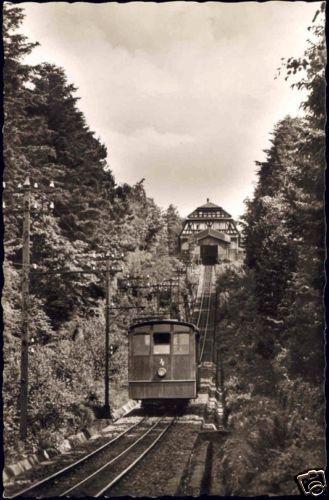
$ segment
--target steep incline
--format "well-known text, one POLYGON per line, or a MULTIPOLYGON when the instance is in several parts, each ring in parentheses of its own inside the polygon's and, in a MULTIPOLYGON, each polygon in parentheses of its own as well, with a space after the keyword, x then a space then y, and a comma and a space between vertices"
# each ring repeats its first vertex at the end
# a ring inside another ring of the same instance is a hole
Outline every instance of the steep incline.
POLYGON ((203 266, 201 271, 200 282, 198 290, 198 294, 194 313, 193 322, 197 325, 200 330, 201 337, 200 340, 200 355, 199 362, 213 362, 214 338, 215 296, 213 288, 214 272, 214 266, 203 266))

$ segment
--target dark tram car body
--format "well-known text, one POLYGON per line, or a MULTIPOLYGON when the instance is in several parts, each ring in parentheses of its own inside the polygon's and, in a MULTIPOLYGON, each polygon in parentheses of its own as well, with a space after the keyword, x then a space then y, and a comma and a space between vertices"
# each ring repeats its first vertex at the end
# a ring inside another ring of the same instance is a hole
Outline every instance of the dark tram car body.
POLYGON ((189 400, 197 397, 197 377, 198 341, 199 333, 197 328, 192 324, 175 320, 163 319, 161 320, 150 320, 132 324, 129 329, 129 363, 128 367, 129 379, 129 395, 131 399, 140 400, 144 403, 162 400, 189 400))

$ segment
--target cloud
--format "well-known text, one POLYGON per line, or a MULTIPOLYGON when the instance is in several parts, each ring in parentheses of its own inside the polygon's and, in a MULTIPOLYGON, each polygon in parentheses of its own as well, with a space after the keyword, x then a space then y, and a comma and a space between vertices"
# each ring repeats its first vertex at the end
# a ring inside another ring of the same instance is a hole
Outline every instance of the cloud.
POLYGON ((79 104, 90 125, 107 145, 110 165, 118 181, 135 182, 145 176, 148 194, 163 206, 175 203, 184 216, 208 197, 236 216, 243 211, 243 199, 252 192, 255 175, 254 160, 262 160, 274 123, 289 113, 297 114, 300 95, 291 90, 285 81, 273 79, 281 57, 302 54, 305 47, 307 28, 319 3, 273 1, 264 3, 172 2, 159 4, 150 2, 110 3, 95 4, 78 2, 73 4, 52 2, 43 4, 25 3, 27 16, 23 31, 33 40, 38 40, 41 44, 30 57, 31 62, 46 60, 64 67, 69 77, 79 88, 79 104))

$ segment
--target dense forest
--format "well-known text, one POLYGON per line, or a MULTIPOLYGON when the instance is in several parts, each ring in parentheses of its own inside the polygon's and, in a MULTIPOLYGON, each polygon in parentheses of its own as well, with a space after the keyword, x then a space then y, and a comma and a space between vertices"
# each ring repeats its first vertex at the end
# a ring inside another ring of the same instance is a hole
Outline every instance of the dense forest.
MULTIPOLYGON (((24 11, 16 6, 4 6, 4 87, 5 99, 4 158, 5 162, 3 198, 4 202, 5 246, 3 305, 5 329, 4 334, 4 432, 8 458, 23 446, 18 437, 18 412, 21 312, 22 211, 22 186, 28 174, 32 188, 31 213, 30 333, 29 362, 29 429, 28 446, 52 446, 94 417, 93 408, 103 403, 105 274, 75 274, 68 271, 106 267, 93 256, 105 252, 124 256, 119 264, 123 269, 121 276, 138 275, 151 285, 176 276, 183 264, 177 260, 177 235, 181 227, 181 219, 175 207, 171 205, 164 212, 146 194, 142 180, 135 185, 117 185, 107 161, 108 154, 105 146, 89 128, 78 106, 77 88, 67 81, 64 69, 46 63, 35 66, 25 64, 24 59, 37 44, 29 41, 18 30, 24 19, 24 11)), ((131 319, 143 311, 137 309, 115 310, 111 313, 111 343, 115 346, 111 361, 111 404, 116 408, 128 398, 125 388, 127 376, 127 326, 131 319)), ((146 289, 137 293, 131 286, 127 291, 113 284, 111 288, 111 301, 115 306, 126 307, 144 304, 148 311, 154 311, 156 297, 146 289)))
MULTIPOLYGON (((7 460, 40 445, 46 447, 56 446, 63 438, 90 422, 103 401, 105 277, 101 274, 76 274, 68 272, 100 265, 93 256, 104 251, 122 255, 123 275, 139 275, 151 284, 177 276, 184 264, 178 259, 177 235, 181 228, 181 217, 172 204, 163 212, 146 193, 142 182, 118 185, 111 171, 110 153, 89 127, 78 106, 77 88, 67 80, 64 69, 46 63, 35 66, 24 63, 25 58, 37 44, 29 41, 18 30, 24 19, 24 11, 16 6, 5 6, 3 31, 5 59, 4 76, 4 133, 5 187, 3 191, 5 232, 4 286, 2 303, 4 315, 4 363, 3 382, 5 447, 7 460), (22 228, 22 186, 28 174, 32 188, 31 264, 31 276, 30 285, 29 434, 27 443, 20 442, 18 435, 18 406, 20 365, 22 228)), ((308 93, 303 103, 303 117, 286 117, 274 126, 265 159, 257 164, 257 185, 252 199, 247 200, 243 219, 244 265, 226 265, 217 282, 218 301, 216 338, 221 368, 226 427, 229 432, 222 452, 227 495, 296 494, 294 475, 311 468, 324 467, 324 313, 323 302, 325 243, 324 209, 325 131, 325 52, 323 3, 309 29, 311 39, 303 57, 282 60, 279 77, 291 82, 293 92, 303 89, 308 93)), ((126 400, 127 358, 127 326, 138 310, 116 310, 111 315, 111 342, 116 346, 111 361, 111 405, 116 408, 126 400)), ((111 302, 122 307, 145 304, 154 309, 156 297, 146 289, 138 293, 120 282, 111 284, 111 302)), ((186 290, 191 291, 191 284, 184 282, 186 290)))
POLYGON ((227 270, 217 284, 220 301, 217 332, 224 377, 224 390, 227 425, 231 432, 224 448, 223 464, 226 471, 227 494, 242 495, 258 495, 269 493, 276 495, 297 494, 293 476, 311 468, 325 468, 324 343, 324 309, 323 305, 325 242, 324 208, 325 136, 325 78, 324 3, 309 28, 313 37, 302 58, 283 60, 281 70, 286 79, 293 78, 293 90, 307 89, 307 97, 303 103, 304 118, 286 117, 275 125, 265 160, 257 163, 258 180, 253 199, 247 200, 244 218, 245 266, 227 270))

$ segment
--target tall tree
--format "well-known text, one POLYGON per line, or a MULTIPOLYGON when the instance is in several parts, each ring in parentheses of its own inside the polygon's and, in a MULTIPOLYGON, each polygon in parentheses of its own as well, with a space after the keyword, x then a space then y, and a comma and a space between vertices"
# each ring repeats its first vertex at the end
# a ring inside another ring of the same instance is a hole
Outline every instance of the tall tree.
POLYGON ((179 249, 178 238, 182 228, 182 220, 179 214, 177 209, 174 205, 170 204, 166 211, 165 217, 166 221, 168 237, 168 243, 169 255, 177 255, 179 249))
POLYGON ((76 105, 78 98, 73 95, 77 90, 73 85, 68 83, 64 71, 56 66, 48 64, 43 64, 38 68, 38 72, 33 79, 35 100, 35 106, 29 110, 32 115, 41 117, 47 122, 47 126, 51 133, 51 143, 55 153, 53 161, 48 163, 47 168, 40 169, 40 175, 48 179, 51 174, 61 188, 61 194, 57 198, 57 210, 60 215, 59 223, 65 235, 72 240, 77 239, 88 241, 92 235, 95 240, 95 233, 99 227, 99 221, 105 209, 107 214, 114 194, 114 180, 106 162, 107 152, 105 146, 97 139, 87 125, 83 114, 78 109, 76 105), (71 228, 69 232, 67 226, 71 228))
POLYGON ((290 58, 282 64, 287 80, 293 78, 293 88, 308 90, 303 105, 305 115, 298 119, 287 117, 276 125, 266 159, 258 165, 258 181, 253 199, 248 201, 245 218, 246 256, 246 277, 236 271, 230 276, 222 277, 219 283, 221 321, 220 325, 224 370, 226 374, 226 397, 231 433, 224 447, 223 465, 227 468, 230 494, 258 495, 270 492, 280 495, 294 494, 296 488, 292 477, 308 467, 310 460, 325 465, 324 420, 324 310, 323 305, 324 269, 324 145, 324 122, 325 116, 324 83, 324 4, 322 4, 309 29, 313 36, 302 58, 290 58), (246 463, 240 475, 231 474, 242 460, 246 463), (254 472, 260 455, 263 461, 262 471, 254 472), (267 393, 261 390, 270 382, 273 386, 267 393), (237 351, 240 360, 236 364, 237 351))

